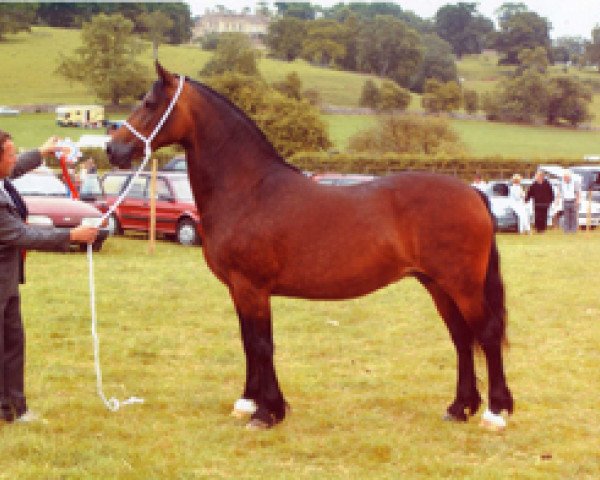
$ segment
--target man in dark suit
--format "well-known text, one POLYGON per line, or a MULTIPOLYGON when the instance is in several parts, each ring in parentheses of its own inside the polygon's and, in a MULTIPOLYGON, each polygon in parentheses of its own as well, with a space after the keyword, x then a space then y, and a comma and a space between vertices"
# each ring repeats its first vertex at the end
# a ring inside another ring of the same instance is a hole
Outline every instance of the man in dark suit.
POLYGON ((554 192, 552 186, 545 177, 544 171, 538 170, 535 176, 535 180, 529 188, 525 198, 526 203, 532 198, 534 202, 534 210, 535 228, 538 233, 543 233, 547 227, 547 221, 548 211, 554 200, 554 192))
POLYGON ((36 420, 36 415, 28 411, 24 388, 25 338, 20 309, 19 283, 24 283, 24 250, 68 250, 71 241, 91 243, 95 240, 99 229, 92 227, 79 227, 72 229, 63 229, 31 226, 26 223, 27 209, 24 202, 9 179, 18 177, 40 165, 43 158, 53 154, 59 149, 56 137, 51 138, 38 149, 17 156, 15 146, 9 134, 0 129, 0 418, 10 422, 14 420, 22 422, 36 420))

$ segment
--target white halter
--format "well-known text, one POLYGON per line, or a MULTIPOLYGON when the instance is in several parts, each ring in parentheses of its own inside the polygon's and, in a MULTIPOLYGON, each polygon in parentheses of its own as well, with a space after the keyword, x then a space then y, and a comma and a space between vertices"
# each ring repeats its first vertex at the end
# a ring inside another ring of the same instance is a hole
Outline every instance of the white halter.
MULTIPOLYGON (((102 375, 100 363, 100 350, 99 338, 97 332, 97 322, 95 292, 94 271, 92 253, 92 245, 88 243, 87 252, 89 271, 90 302, 92 325, 92 333, 96 376, 97 392, 107 409, 113 412, 118 411, 121 406, 144 402, 144 398, 132 397, 121 402, 117 398, 113 397, 107 399, 103 392, 102 381, 102 375)), ((185 80, 185 76, 179 76, 179 83, 176 91, 169 105, 151 134, 147 138, 142 135, 125 120, 124 124, 129 131, 144 143, 145 147, 145 155, 144 159, 124 190, 110 208, 99 220, 98 225, 100 225, 109 217, 124 200, 134 182, 148 162, 152 152, 151 143, 154 139, 162 127, 172 111, 181 93, 185 80)))

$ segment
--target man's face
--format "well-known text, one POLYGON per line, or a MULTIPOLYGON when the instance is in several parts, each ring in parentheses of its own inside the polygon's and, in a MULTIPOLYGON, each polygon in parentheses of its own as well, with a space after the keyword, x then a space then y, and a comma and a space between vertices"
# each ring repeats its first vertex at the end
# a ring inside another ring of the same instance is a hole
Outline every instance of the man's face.
POLYGON ((16 161, 16 151, 15 146, 12 140, 9 139, 4 142, 1 155, 0 153, 0 179, 8 177, 11 173, 15 165, 16 161))
POLYGON ((540 172, 538 172, 535 177, 537 182, 540 183, 542 183, 544 179, 544 174, 540 172))

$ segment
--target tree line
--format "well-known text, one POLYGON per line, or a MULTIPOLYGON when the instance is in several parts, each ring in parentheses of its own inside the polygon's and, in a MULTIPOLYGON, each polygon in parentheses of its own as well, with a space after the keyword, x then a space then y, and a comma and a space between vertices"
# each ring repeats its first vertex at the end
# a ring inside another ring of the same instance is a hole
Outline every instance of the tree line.
POLYGON ((80 28, 98 14, 112 15, 119 14, 133 23, 133 33, 143 33, 148 30, 147 21, 148 15, 156 12, 160 12, 167 17, 171 23, 164 36, 165 41, 172 44, 179 44, 187 42, 191 39, 193 22, 189 5, 183 2, 144 3, 72 2, 58 2, 44 3, 0 3, 0 41, 4 38, 6 34, 24 31, 30 31, 31 27, 36 25, 63 28, 80 28))

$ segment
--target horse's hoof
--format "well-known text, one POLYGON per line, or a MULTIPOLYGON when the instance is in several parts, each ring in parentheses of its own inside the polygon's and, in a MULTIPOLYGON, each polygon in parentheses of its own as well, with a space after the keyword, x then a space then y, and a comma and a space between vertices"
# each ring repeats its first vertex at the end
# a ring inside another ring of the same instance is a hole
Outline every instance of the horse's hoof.
POLYGON ((506 428, 507 424, 506 420, 499 414, 495 414, 488 409, 483 413, 481 420, 480 425, 485 428, 491 431, 496 432, 502 431, 506 428))
POLYGON ((254 418, 249 421, 246 425, 246 429, 252 431, 260 431, 269 429, 269 428, 273 425, 260 419, 254 418))
POLYGON ((255 413, 258 408, 256 404, 253 400, 249 399, 239 398, 235 403, 231 415, 232 416, 239 419, 244 419, 251 415, 255 413))
POLYGON ((442 417, 442 421, 461 423, 463 423, 467 420, 453 415, 447 411, 442 417))

